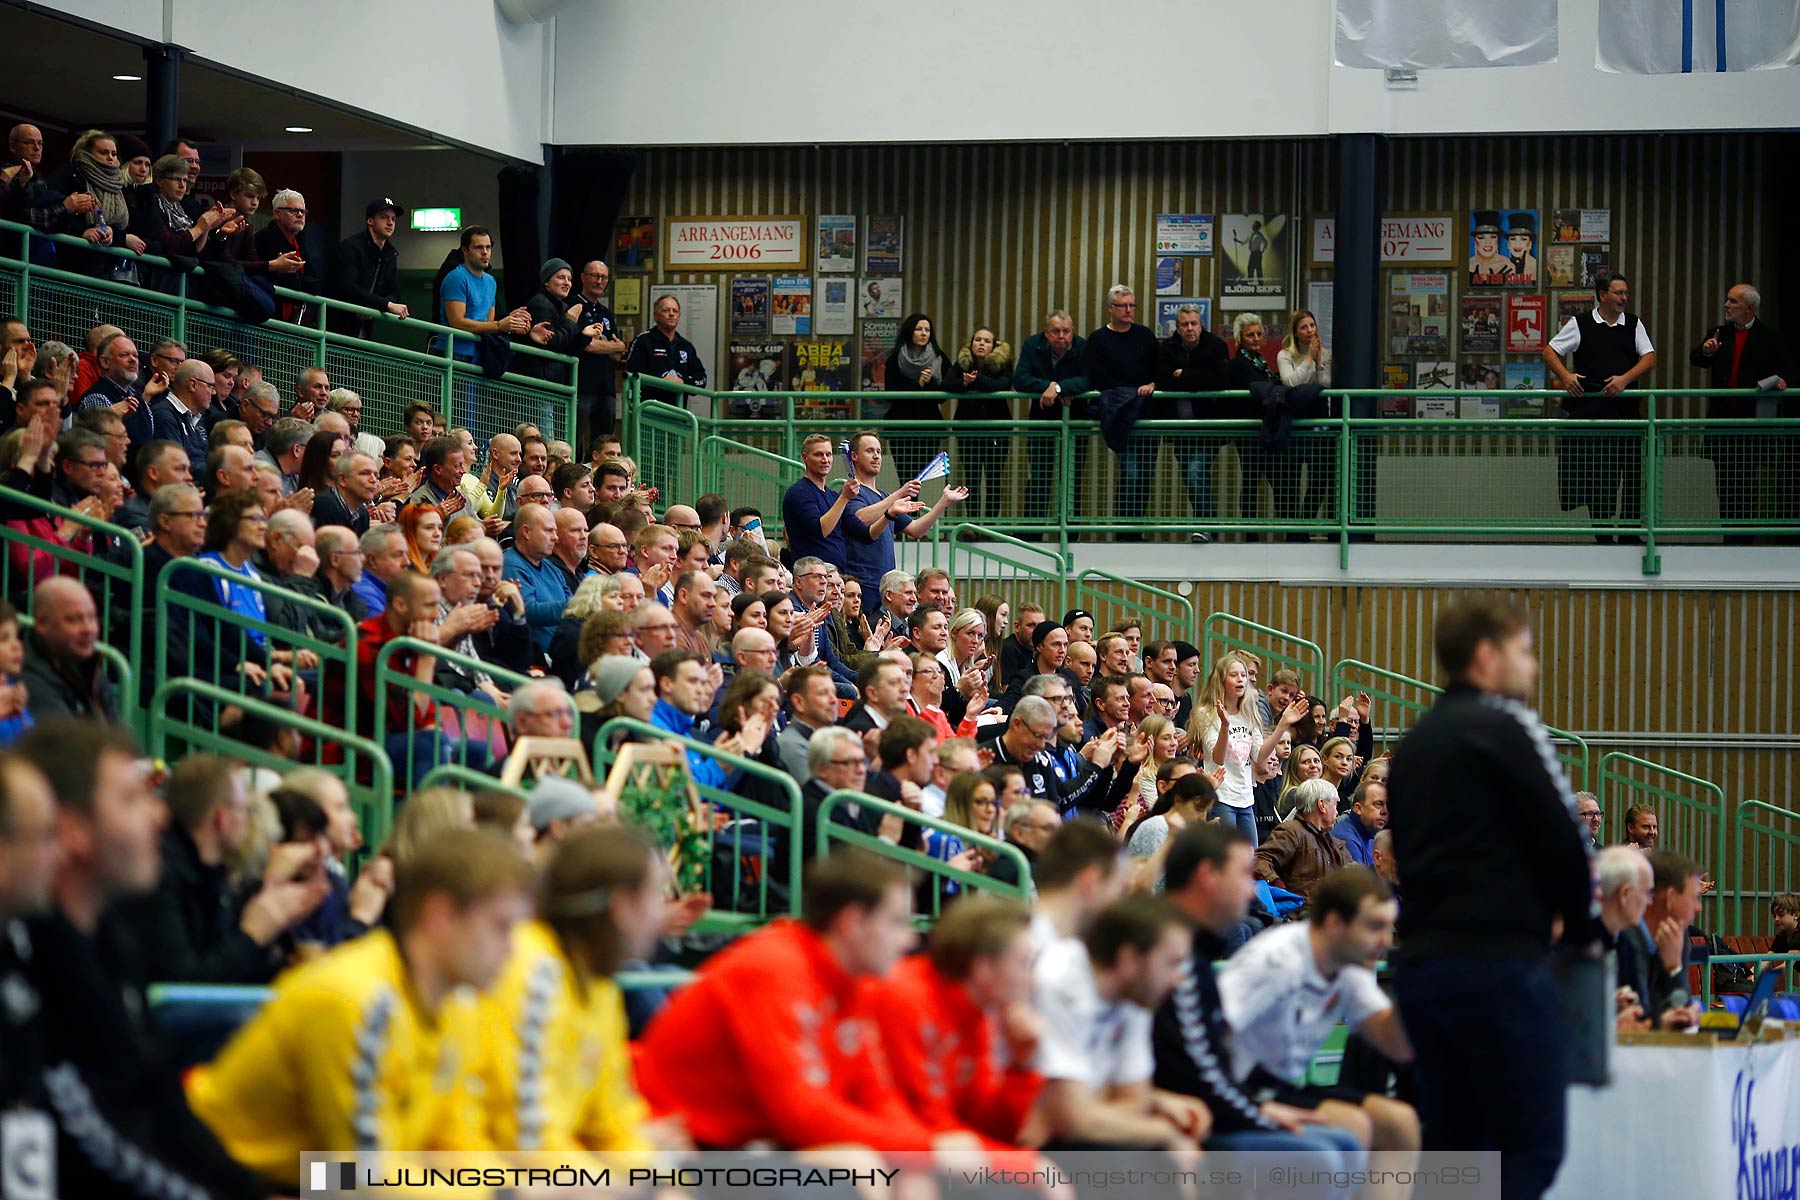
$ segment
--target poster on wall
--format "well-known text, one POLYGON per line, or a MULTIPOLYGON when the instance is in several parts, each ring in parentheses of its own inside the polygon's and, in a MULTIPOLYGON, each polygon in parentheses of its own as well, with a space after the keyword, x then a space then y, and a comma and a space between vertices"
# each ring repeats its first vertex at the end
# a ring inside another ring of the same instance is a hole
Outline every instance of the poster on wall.
POLYGON ((898 338, 899 321, 888 319, 863 321, 860 345, 861 355, 861 390, 881 390, 885 383, 885 363, 898 338))
POLYGON ((1155 294, 1159 296, 1172 296, 1181 294, 1183 276, 1182 259, 1173 256, 1158 258, 1155 265, 1155 294))
POLYGON ((767 397, 766 393, 785 389, 789 374, 789 343, 776 339, 734 340, 728 346, 728 373, 720 373, 732 392, 742 394, 731 397, 732 416, 745 417, 779 416, 783 412, 780 401, 767 397))
POLYGON ((1465 359, 1461 361, 1459 386, 1464 389, 1497 390, 1502 387, 1502 371, 1498 362, 1489 360, 1465 359))
POLYGON ((820 273, 854 273, 856 269, 857 235, 857 220, 854 214, 826 214, 819 216, 817 223, 816 271, 820 273))
MULTIPOLYGON (((699 352, 709 380, 718 378, 722 320, 720 290, 716 283, 696 284, 658 284, 649 289, 650 308, 663 296, 674 296, 681 305, 681 315, 676 329, 693 344, 699 352)), ((703 397, 689 396, 689 407, 704 416, 711 416, 710 401, 703 397)))
POLYGON ((866 319, 897 319, 903 315, 902 304, 903 280, 896 276, 883 277, 868 277, 861 280, 859 288, 859 314, 866 319))
MULTIPOLYGON (((1380 256, 1383 265, 1452 266, 1456 260, 1456 224, 1453 214, 1448 212, 1385 214, 1382 219, 1380 256)), ((1335 216, 1321 216, 1312 218, 1309 263, 1313 266, 1331 266, 1335 260, 1335 216)))
POLYGON ((643 280, 636 277, 615 277, 613 281, 613 308, 615 316, 636 316, 642 312, 642 302, 643 280))
POLYGON ((1457 401, 1457 416, 1462 419, 1481 420, 1498 419, 1502 414, 1502 392, 1498 386, 1500 371, 1496 364, 1478 364, 1484 379, 1490 370, 1497 382, 1491 387, 1484 387, 1482 395, 1459 397, 1457 401))
POLYGON ((851 277, 829 278, 819 277, 816 282, 814 314, 814 328, 817 333, 825 335, 849 335, 854 333, 855 315, 852 290, 856 281, 851 277))
POLYGON ((1540 294, 1530 295, 1512 295, 1507 297, 1507 353, 1533 353, 1542 351, 1546 341, 1547 297, 1540 294))
MULTIPOLYGON (((1546 386, 1547 368, 1541 361, 1532 363, 1508 363, 1504 369, 1505 390, 1510 391, 1543 390, 1546 386)), ((1546 402, 1543 398, 1502 396, 1502 415, 1508 418, 1531 417, 1545 416, 1546 402)))
POLYGON ((1606 243, 1611 241, 1611 209, 1585 209, 1563 208, 1554 210, 1549 240, 1559 243, 1587 242, 1606 243))
POLYGON ((1548 286, 1553 288, 1574 286, 1578 281, 1578 259, 1579 245, 1570 241, 1549 244, 1545 249, 1543 264, 1548 286))
POLYGON ((1596 286, 1599 272, 1603 269, 1610 268, 1612 264, 1611 246, 1603 244, 1584 244, 1579 247, 1578 274, 1575 283, 1591 288, 1596 286))
POLYGON ((656 230, 654 218, 647 216, 620 217, 616 224, 613 260, 610 264, 615 273, 632 271, 651 272, 656 271, 656 230))
POLYGON ((1500 353, 1502 343, 1503 299, 1500 295, 1462 295, 1460 302, 1460 349, 1462 353, 1500 353))
POLYGON ((731 301, 729 330, 732 335, 769 333, 770 319, 770 281, 765 278, 738 278, 731 281, 730 289, 731 301))
POLYGON ((1194 306, 1200 310, 1201 330, 1209 329, 1211 325, 1212 306, 1210 297, 1156 297, 1153 330, 1159 339, 1166 339, 1175 335, 1178 309, 1187 306, 1194 306))
POLYGON ((1449 277, 1446 273, 1394 272, 1390 278, 1388 353, 1391 357, 1414 356, 1438 357, 1447 354, 1450 348, 1449 277))
MULTIPOLYGON (((855 390, 849 341, 845 339, 800 340, 794 344, 792 390, 840 393, 855 390)), ((849 403, 835 397, 830 400, 813 403, 797 401, 796 410, 803 409, 813 416, 849 416, 849 403)))
POLYGON ((896 275, 901 273, 903 261, 903 218, 899 215, 872 215, 867 218, 864 254, 864 271, 868 274, 896 275))
POLYGON ((776 276, 772 286, 770 332, 774 334, 804 335, 812 333, 812 305, 813 295, 812 278, 805 276, 776 276))
POLYGON ((1586 291, 1571 291, 1557 294, 1556 328, 1560 329, 1569 320, 1580 316, 1591 311, 1595 304, 1594 294, 1586 291))
MULTIPOLYGON (((1414 386, 1420 390, 1450 390, 1456 387, 1457 371, 1456 363, 1448 360, 1430 360, 1415 363, 1414 386)), ((1445 416, 1454 416, 1453 405, 1452 410, 1441 414, 1445 416)), ((1422 410, 1418 410, 1417 415, 1422 416, 1429 415, 1422 410)))
POLYGON ((1214 238, 1214 218, 1212 214, 1188 214, 1160 213, 1155 216, 1155 250, 1158 255, 1191 256, 1206 256, 1213 254, 1214 238))
POLYGON ((1538 284, 1537 233, 1537 210, 1473 210, 1470 215, 1469 259, 1467 268, 1469 285, 1479 287, 1532 287, 1538 284))
POLYGON ((1288 304, 1287 285, 1289 254, 1288 217, 1279 213, 1227 213, 1220 220, 1221 269, 1220 308, 1226 310, 1282 309, 1288 304))
POLYGON ((1322 346, 1327 350, 1333 349, 1333 326, 1334 286, 1332 281, 1311 281, 1307 287, 1307 307, 1314 315, 1322 346))
POLYGON ((755 216, 689 217, 671 218, 665 223, 663 252, 666 265, 671 270, 742 270, 805 269, 809 249, 804 220, 798 216, 755 216))

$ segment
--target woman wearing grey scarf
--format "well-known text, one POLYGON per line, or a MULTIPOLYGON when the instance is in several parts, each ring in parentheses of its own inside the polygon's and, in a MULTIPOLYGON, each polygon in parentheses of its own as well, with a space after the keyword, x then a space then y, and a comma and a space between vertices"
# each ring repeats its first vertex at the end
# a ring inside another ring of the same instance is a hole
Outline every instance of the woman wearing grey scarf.
MULTIPOLYGON (((948 369, 948 361, 935 338, 932 320, 923 313, 913 313, 900 322, 896 347, 887 359, 884 387, 887 391, 915 392, 961 392, 961 373, 948 369)), ((889 445, 899 480, 903 483, 915 477, 933 457, 942 441, 941 434, 908 437, 890 436, 889 445)), ((897 399, 890 401, 887 417, 889 421, 921 420, 943 421, 942 401, 930 399, 897 399)))
MULTIPOLYGON (((128 199, 129 179, 119 161, 116 138, 102 130, 86 130, 75 142, 69 167, 45 182, 66 195, 84 193, 93 196, 96 206, 87 212, 66 214, 61 232, 79 236, 98 246, 124 247, 142 253, 145 243, 129 231, 131 214, 128 199)), ((78 255, 86 261, 81 265, 90 274, 106 277, 118 274, 123 260, 111 254, 78 255)))

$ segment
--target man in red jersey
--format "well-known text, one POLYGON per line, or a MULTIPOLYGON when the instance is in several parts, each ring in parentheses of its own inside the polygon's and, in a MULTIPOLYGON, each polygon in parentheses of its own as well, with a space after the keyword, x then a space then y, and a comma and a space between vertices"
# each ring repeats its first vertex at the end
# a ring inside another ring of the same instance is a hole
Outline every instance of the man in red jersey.
POLYGON ((854 849, 815 860, 807 869, 801 921, 778 921, 714 956, 652 1022, 640 1042, 637 1059, 639 1088, 658 1116, 680 1115, 700 1148, 730 1148, 765 1139, 790 1148, 855 1145, 886 1151, 973 1148, 968 1132, 939 1136, 910 1110, 893 1081, 878 1031, 863 1003, 868 979, 886 975, 917 940, 910 918, 910 886, 902 868, 854 849))
POLYGON ((1044 1080, 1030 1069, 1038 1038, 1039 1022, 1030 1006, 1032 950, 1029 909, 1009 901, 976 894, 951 905, 931 934, 927 953, 905 959, 887 980, 870 985, 870 1006, 898 1087, 908 1105, 932 1130, 973 1129, 991 1146, 1018 1146, 1035 1140, 1024 1127, 1044 1080))

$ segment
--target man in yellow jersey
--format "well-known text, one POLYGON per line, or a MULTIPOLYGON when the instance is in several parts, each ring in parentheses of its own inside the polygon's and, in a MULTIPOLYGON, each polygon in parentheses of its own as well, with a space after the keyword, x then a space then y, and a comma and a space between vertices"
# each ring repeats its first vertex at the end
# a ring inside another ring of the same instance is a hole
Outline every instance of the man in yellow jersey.
POLYGON ((280 1187, 295 1187, 302 1151, 437 1151, 486 1149, 493 1145, 470 1083, 482 1052, 475 1003, 455 990, 490 986, 508 958, 513 924, 529 915, 530 868, 512 845, 491 834, 456 829, 430 837, 397 876, 390 928, 371 932, 278 979, 272 999, 210 1065, 197 1069, 188 1080, 189 1101, 234 1157, 280 1187))
POLYGON ((635 1085, 627 1041, 626 1016, 620 992, 609 976, 626 960, 648 957, 664 924, 669 873, 653 842, 630 827, 588 827, 557 844, 541 879, 538 919, 521 923, 515 932, 512 955, 495 986, 480 1001, 482 1033, 487 1040, 483 1090, 495 1143, 502 1148, 530 1151, 643 1151, 685 1140, 670 1123, 647 1124, 648 1110, 635 1085))

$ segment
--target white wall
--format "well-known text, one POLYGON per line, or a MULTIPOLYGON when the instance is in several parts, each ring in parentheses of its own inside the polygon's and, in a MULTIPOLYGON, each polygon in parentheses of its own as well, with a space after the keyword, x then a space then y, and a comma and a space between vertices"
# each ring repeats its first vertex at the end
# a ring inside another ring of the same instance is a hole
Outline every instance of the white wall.
POLYGON ((1388 92, 1381 72, 1332 67, 1332 0, 1265 0, 1252 6, 1189 0, 992 0, 975 8, 948 0, 919 0, 911 5, 780 0, 728 5, 709 0, 661 0, 653 4, 605 0, 564 11, 555 20, 556 97, 550 140, 560 144, 692 144, 1311 136, 1345 132, 1424 134, 1576 130, 1646 130, 1787 127, 1800 123, 1800 69, 1708 75, 1647 77, 1607 74, 1592 67, 1599 0, 1562 0, 1559 62, 1544 67, 1426 71, 1417 92, 1388 92))
MULTIPOLYGON (((493 266, 505 265, 497 236, 499 213, 497 163, 460 151, 373 151, 345 153, 342 157, 341 206, 345 236, 361 228, 365 208, 371 200, 388 195, 410 210, 415 207, 460 207, 464 225, 482 225, 497 232, 493 266)), ((414 233, 403 219, 394 240, 402 270, 436 270, 448 251, 459 246, 459 233, 414 233)))

